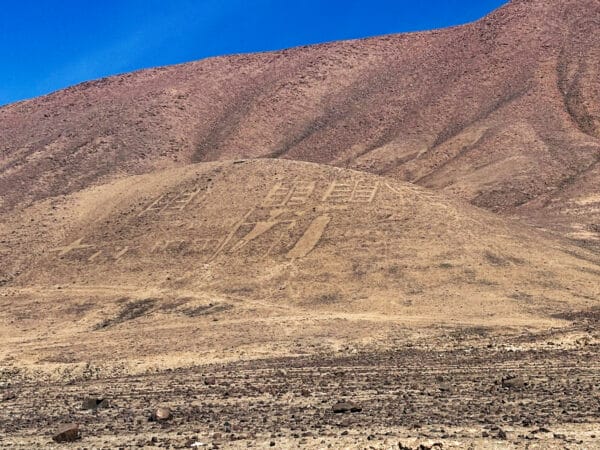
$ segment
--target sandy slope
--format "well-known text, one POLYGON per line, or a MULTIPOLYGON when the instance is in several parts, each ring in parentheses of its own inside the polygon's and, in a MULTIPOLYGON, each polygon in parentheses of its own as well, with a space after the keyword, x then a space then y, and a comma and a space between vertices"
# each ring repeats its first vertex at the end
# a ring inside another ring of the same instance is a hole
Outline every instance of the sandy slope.
POLYGON ((251 347, 262 355, 267 347, 280 346, 283 353, 301 341, 330 345, 354 341, 382 343, 397 326, 422 328, 431 325, 539 328, 567 324, 553 317, 563 312, 593 308, 598 302, 600 262, 597 256, 563 241, 411 185, 345 169, 280 160, 249 160, 236 162, 204 163, 128 178, 21 211, 5 223, 10 242, 1 264, 8 280, 2 300, 3 324, 4 353, 32 362, 46 359, 67 362, 83 361, 92 358, 125 359, 161 354, 197 352, 218 355, 225 349, 251 347))

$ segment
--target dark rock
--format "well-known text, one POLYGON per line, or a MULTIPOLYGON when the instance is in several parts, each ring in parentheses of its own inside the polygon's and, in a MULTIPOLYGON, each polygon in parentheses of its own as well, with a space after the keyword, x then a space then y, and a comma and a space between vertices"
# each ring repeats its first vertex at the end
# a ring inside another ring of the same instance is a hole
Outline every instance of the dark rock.
POLYGON ((85 398, 82 403, 82 409, 87 410, 94 410, 104 408, 108 408, 109 406, 109 401, 108 399, 100 398, 85 398))
POLYGON ((216 378, 213 376, 208 376, 204 378, 204 384, 208 386, 216 385, 216 378))
POLYGON ((349 402, 339 402, 335 404, 334 404, 332 408, 333 412, 336 413, 346 413, 351 412, 353 412, 351 413, 363 411, 361 407, 353 403, 349 402))
POLYGON ((60 427, 57 434, 52 437, 53 440, 58 443, 67 442, 73 442, 81 438, 81 436, 78 424, 67 424, 60 427))
POLYGON ((438 389, 442 392, 450 392, 451 390, 451 385, 448 383, 441 383, 438 385, 438 389))
POLYGON ((502 380, 502 387, 509 389, 513 389, 517 390, 522 389, 526 386, 526 382, 525 381, 522 377, 514 375, 506 377, 505 376, 502 380))
POLYGON ((14 391, 10 390, 7 391, 6 391, 2 394, 1 401, 3 402, 12 400, 16 398, 16 394, 14 391))
POLYGON ((437 443, 433 443, 431 446, 424 444, 420 444, 417 448, 416 450, 434 450, 434 448, 439 449, 443 448, 443 444, 440 442, 435 442, 437 443))

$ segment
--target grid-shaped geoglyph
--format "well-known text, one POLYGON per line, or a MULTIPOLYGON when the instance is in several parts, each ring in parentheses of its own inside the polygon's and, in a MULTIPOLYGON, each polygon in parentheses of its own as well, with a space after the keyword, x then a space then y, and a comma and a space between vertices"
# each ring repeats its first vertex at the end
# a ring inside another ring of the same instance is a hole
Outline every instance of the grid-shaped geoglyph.
POLYGON ((201 191, 200 187, 194 189, 178 192, 166 193, 160 196, 155 200, 139 214, 140 216, 145 214, 154 212, 159 213, 165 213, 176 212, 184 210, 201 191))
POLYGON ((294 183, 278 183, 269 191, 262 204, 263 207, 299 206, 307 202, 314 191, 315 187, 315 182, 296 182, 294 183))
POLYGON ((377 182, 360 181, 348 182, 342 182, 336 180, 330 184, 322 198, 323 202, 356 203, 368 203, 372 202, 376 195, 379 186, 377 182))

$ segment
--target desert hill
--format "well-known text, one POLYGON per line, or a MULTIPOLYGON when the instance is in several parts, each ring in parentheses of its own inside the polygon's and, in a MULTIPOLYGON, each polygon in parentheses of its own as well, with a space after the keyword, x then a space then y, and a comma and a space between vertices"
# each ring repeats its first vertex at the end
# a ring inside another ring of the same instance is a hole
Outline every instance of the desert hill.
POLYGON ((137 356, 184 352, 203 347, 203 352, 222 351, 224 342, 235 347, 252 346, 311 339, 323 334, 333 341, 372 339, 398 326, 460 325, 496 327, 560 325, 557 314, 594 308, 599 295, 600 257, 563 241, 403 182, 351 170, 283 160, 240 160, 231 162, 201 163, 127 178, 36 205, 6 217, 4 234, 12 239, 1 259, 9 283, 4 289, 2 339, 16 344, 5 347, 6 356, 18 354, 20 359, 74 362, 95 358, 134 357, 122 343, 134 340, 137 356), (93 343, 102 338, 101 348, 93 343))
POLYGON ((297 159, 357 169, 407 181, 455 195, 474 204, 549 229, 593 246, 598 242, 600 130, 600 42, 600 4, 594 0, 515 0, 478 22, 454 28, 297 48, 278 52, 223 57, 132 73, 82 84, 36 99, 0 108, 0 194, 4 211, 33 201, 68 193, 127 174, 138 174, 196 162, 261 157, 297 159))

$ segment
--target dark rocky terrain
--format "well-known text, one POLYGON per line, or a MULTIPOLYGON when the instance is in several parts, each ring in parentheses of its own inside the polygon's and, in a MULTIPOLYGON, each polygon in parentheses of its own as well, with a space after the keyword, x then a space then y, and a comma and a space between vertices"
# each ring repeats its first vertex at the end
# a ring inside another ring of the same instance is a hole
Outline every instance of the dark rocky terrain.
POLYGON ((92 364, 79 375, 63 372, 61 382, 27 376, 22 372, 5 368, 3 374, 16 398, 0 403, 4 433, 0 445, 26 448, 49 445, 59 423, 79 422, 82 439, 77 445, 96 448, 135 447, 189 448, 196 442, 207 448, 402 448, 599 448, 600 438, 595 424, 600 413, 600 372, 597 359, 600 334, 596 330, 597 314, 589 313, 590 321, 560 331, 496 337, 484 329, 450 330, 438 338, 389 350, 331 354, 245 361, 131 375, 115 374, 99 377, 92 364), (109 406, 92 410, 82 410, 82 400, 90 398, 106 398, 109 406), (153 420, 153 412, 160 406, 170 410, 167 420, 153 420), (574 332, 584 335, 575 345, 568 345, 565 338, 574 332))

